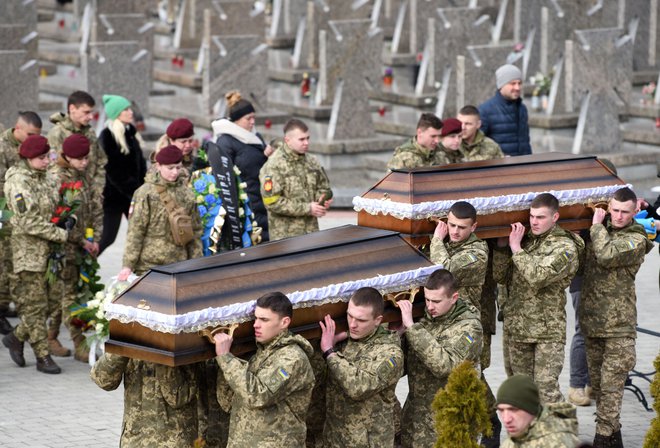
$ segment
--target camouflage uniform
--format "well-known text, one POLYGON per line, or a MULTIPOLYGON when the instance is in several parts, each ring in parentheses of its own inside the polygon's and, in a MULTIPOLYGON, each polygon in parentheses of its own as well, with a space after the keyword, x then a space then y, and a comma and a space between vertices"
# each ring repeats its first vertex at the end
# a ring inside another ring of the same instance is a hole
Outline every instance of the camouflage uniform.
POLYGON ((495 141, 488 137, 479 129, 471 145, 464 140, 462 140, 460 149, 464 156, 466 161, 474 161, 504 158, 504 154, 499 146, 495 141))
POLYGON ((541 399, 544 403, 554 403, 564 400, 559 388, 558 378, 563 366, 566 333, 565 290, 578 269, 580 257, 584 244, 581 238, 556 225, 542 235, 533 235, 530 230, 522 242, 522 251, 512 255, 509 249, 495 251, 493 265, 495 280, 508 286, 508 296, 504 309, 504 330, 507 334, 511 367, 514 374, 529 375, 539 387, 541 399))
POLYGON ((555 403, 543 407, 541 415, 533 420, 525 434, 514 439, 509 437, 502 443, 501 448, 574 448, 580 442, 577 436, 578 424, 575 407, 568 403, 555 403))
POLYGON ((80 267, 76 264, 76 260, 81 257, 83 250, 83 243, 86 239, 86 228, 94 229, 93 241, 99 243, 102 233, 103 213, 102 200, 96 189, 92 189, 90 180, 85 173, 72 168, 60 153, 56 164, 51 166, 50 170, 60 185, 65 182, 82 182, 83 186, 74 200, 79 200, 80 204, 74 213, 77 219, 76 224, 69 233, 67 242, 64 247, 64 266, 54 287, 54 297, 57 302, 49 326, 50 330, 58 331, 63 319, 73 339, 82 334, 81 328, 70 325, 71 312, 70 307, 75 303, 78 292, 77 284, 79 279, 80 267))
POLYGON ((106 353, 96 363, 91 371, 91 379, 101 388, 108 391, 116 390, 123 381, 124 385, 124 411, 120 444, 121 448, 145 447, 174 448, 191 447, 198 435, 197 406, 198 387, 200 373, 198 364, 175 367, 167 366, 106 353))
POLYGON ((16 295, 20 308, 20 322, 15 330, 16 337, 21 341, 29 340, 37 358, 49 355, 46 324, 49 294, 45 273, 49 256, 52 251, 52 243, 64 243, 67 238, 67 232, 49 221, 52 216, 58 201, 58 190, 57 181, 49 172, 31 169, 27 160, 22 160, 6 172, 4 192, 8 200, 9 209, 15 213, 10 220, 13 230, 11 241, 11 249, 13 257, 13 270, 19 277, 17 282, 16 295))
POLYGON ((430 249, 430 256, 432 263, 440 265, 450 271, 459 282, 459 297, 480 310, 480 300, 488 264, 488 248, 487 243, 480 239, 472 232, 467 239, 461 242, 443 241, 437 237, 432 238, 430 249))
POLYGON ((437 438, 432 402, 438 390, 444 387, 453 368, 467 360, 471 361, 478 365, 482 342, 482 332, 478 310, 459 299, 454 306, 444 315, 433 318, 428 313, 418 322, 405 331, 406 349, 406 363, 408 375, 409 393, 403 409, 402 428, 402 446, 406 448, 433 447, 437 438))
POLYGON ((310 363, 314 372, 315 384, 312 393, 311 402, 307 414, 306 423, 307 429, 306 448, 322 448, 322 440, 323 432, 326 416, 326 397, 327 375, 327 364, 320 349, 320 339, 310 340, 310 342, 314 350, 312 357, 310 355, 310 363))
MULTIPOLYGON (((7 235, 4 243, 0 243, 0 316, 2 316, 8 311, 10 302, 12 301, 12 288, 15 286, 16 280, 13 274, 11 246, 7 243, 11 235, 7 235)), ((0 134, 0 198, 4 198, 4 193, 5 175, 8 169, 17 164, 20 159, 19 153, 20 143, 13 135, 13 127, 0 134)))
POLYGON ((436 157, 440 161, 439 165, 446 165, 456 163, 465 162, 466 160, 463 154, 460 149, 456 150, 445 149, 441 142, 436 149, 436 157))
POLYGON ((299 236, 319 230, 317 218, 311 215, 310 202, 317 202, 323 194, 325 200, 330 200, 333 195, 328 177, 317 159, 308 154, 301 155, 296 153, 285 144, 269 158, 260 170, 261 196, 268 212, 268 220, 269 232, 271 241, 293 236, 299 236))
POLYGON ((265 345, 257 344, 257 352, 247 363, 229 353, 216 358, 222 374, 233 392, 233 397, 230 421, 228 448, 258 447, 263 448, 299 448, 305 445, 306 431, 305 420, 314 384, 314 376, 308 357, 312 355, 313 350, 310 344, 302 337, 285 331, 265 345))
POLYGON ((101 198, 105 184, 105 167, 108 161, 105 153, 98 144, 97 138, 93 128, 89 125, 77 128, 68 116, 58 112, 50 116, 49 119, 54 125, 48 133, 48 141, 52 151, 61 152, 64 140, 73 133, 77 133, 85 136, 90 142, 89 162, 86 171, 88 176, 91 180, 93 187, 101 198))
POLYGON ((587 359, 592 388, 597 403, 596 418, 596 433, 608 436, 620 429, 619 421, 625 382, 636 361, 635 346, 637 316, 635 286, 635 277, 646 254, 652 250, 653 244, 647 237, 643 227, 634 222, 621 229, 614 229, 610 223, 592 225, 590 232, 591 241, 587 246, 584 268, 584 280, 579 308, 579 322, 586 339, 587 359))
POLYGON ((328 378, 326 398, 327 413, 323 435, 323 448, 350 448, 392 447, 394 443, 394 408, 396 400, 395 389, 399 379, 403 374, 404 358, 398 335, 379 326, 372 335, 358 340, 348 339, 337 346, 338 353, 327 358, 328 370, 328 378))
POLYGON ((413 138, 395 149, 393 156, 387 165, 388 169, 408 169, 420 167, 428 167, 446 164, 446 157, 440 153, 440 146, 433 149, 428 149, 422 146, 417 143, 416 137, 413 138))
POLYGON ((197 400, 198 408, 199 437, 203 439, 205 443, 205 448, 222 448, 226 447, 228 439, 230 415, 230 405, 225 409, 220 404, 217 398, 218 392, 222 388, 218 388, 218 375, 219 367, 217 363, 213 358, 199 364, 202 370, 200 378, 199 396, 197 400))
POLYGON ((162 179, 157 172, 147 174, 144 184, 135 191, 132 202, 132 212, 129 218, 129 223, 123 260, 123 265, 129 268, 139 276, 152 267, 202 257, 201 224, 193 193, 186 184, 187 178, 185 173, 180 174, 176 182, 168 182, 162 179), (167 211, 160 198, 160 193, 156 190, 160 186, 166 187, 166 191, 180 207, 187 211, 192 218, 194 237, 185 247, 176 245, 173 240, 167 211))

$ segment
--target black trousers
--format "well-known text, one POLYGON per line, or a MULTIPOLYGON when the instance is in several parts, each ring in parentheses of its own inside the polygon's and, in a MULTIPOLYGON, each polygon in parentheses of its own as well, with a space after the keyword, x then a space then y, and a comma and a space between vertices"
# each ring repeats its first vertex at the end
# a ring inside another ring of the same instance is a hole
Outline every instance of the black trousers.
POLYGON ((102 236, 99 245, 99 255, 115 241, 121 222, 122 216, 124 216, 128 219, 130 205, 130 201, 127 201, 119 203, 121 202, 104 203, 103 230, 102 236))

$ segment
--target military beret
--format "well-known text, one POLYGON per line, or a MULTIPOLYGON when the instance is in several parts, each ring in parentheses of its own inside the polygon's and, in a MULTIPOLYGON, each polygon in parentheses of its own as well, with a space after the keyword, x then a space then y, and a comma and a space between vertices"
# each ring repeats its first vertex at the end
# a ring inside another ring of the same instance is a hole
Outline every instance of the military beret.
POLYGON ((194 133, 194 126, 192 122, 186 118, 178 118, 173 121, 168 127, 166 131, 167 136, 171 139, 175 140, 176 139, 193 137, 194 133))
POLYGON ((22 143, 19 149, 19 154, 22 158, 29 159, 35 158, 40 156, 49 152, 50 147, 46 138, 40 135, 31 135, 22 143))
POLYGON ((462 123, 458 119, 454 118, 448 118, 443 121, 441 132, 441 136, 443 137, 447 136, 451 134, 460 133, 462 130, 462 123))
POLYGON ((155 157, 157 163, 163 165, 167 165, 176 164, 182 161, 183 157, 182 151, 177 147, 173 145, 170 145, 165 147, 158 151, 155 157))
POLYGON ((90 143, 88 139, 81 134, 74 133, 68 137, 64 140, 62 146, 62 150, 65 155, 70 158, 76 159, 80 159, 89 154, 90 150, 90 143))

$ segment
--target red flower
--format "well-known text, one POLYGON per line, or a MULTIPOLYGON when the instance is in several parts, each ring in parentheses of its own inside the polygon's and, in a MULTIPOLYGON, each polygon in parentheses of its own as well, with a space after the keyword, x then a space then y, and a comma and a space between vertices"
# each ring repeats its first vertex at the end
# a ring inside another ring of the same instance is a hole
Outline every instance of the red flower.
POLYGON ((60 219, 58 216, 53 216, 55 217, 52 217, 50 221, 55 224, 59 223, 60 219))
POLYGON ((83 186, 83 182, 81 180, 77 180, 72 186, 73 189, 80 190, 83 186))

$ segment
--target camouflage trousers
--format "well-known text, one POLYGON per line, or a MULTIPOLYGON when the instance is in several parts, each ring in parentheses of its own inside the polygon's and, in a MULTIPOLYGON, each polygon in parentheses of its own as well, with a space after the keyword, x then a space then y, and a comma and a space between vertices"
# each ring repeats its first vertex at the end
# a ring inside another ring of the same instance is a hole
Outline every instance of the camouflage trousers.
POLYGON ((538 386, 542 404, 556 403, 565 400, 560 390, 558 380, 563 367, 564 359, 564 351, 565 343, 561 342, 551 342, 525 343, 509 340, 509 358, 513 374, 522 374, 531 377, 538 386))
POLYGON ((216 360, 213 359, 200 363, 200 369, 202 373, 200 380, 199 395, 197 400, 198 420, 198 432, 205 442, 205 448, 222 448, 226 447, 228 439, 230 414, 221 407, 217 399, 217 380, 219 367, 216 360))
POLYGON ((14 296, 14 290, 16 283, 16 277, 13 271, 13 267, 11 251, 8 238, 1 242, 0 243, 0 316, 4 316, 9 310, 9 308, 14 296))
POLYGON ((68 260, 62 271, 58 279, 52 288, 53 292, 52 296, 58 303, 54 304, 52 310, 49 314, 48 330, 58 332, 62 323, 64 323, 70 333, 72 340, 82 334, 82 329, 71 324, 71 308, 76 302, 78 292, 77 285, 79 272, 79 268, 72 260, 68 260))
POLYGON ((28 341, 37 357, 43 357, 49 355, 49 350, 47 340, 47 317, 54 308, 59 305, 59 301, 51 299, 52 292, 46 280, 44 272, 35 272, 23 271, 18 274, 17 284, 15 290, 19 308, 19 323, 15 329, 15 335, 21 341, 28 341))
POLYGON ((593 393, 596 400, 596 433, 608 436, 620 429, 620 415, 625 384, 629 373, 636 364, 635 339, 630 337, 614 338, 592 338, 586 337, 587 360, 593 393))
POLYGON ((504 329, 503 331, 502 338, 502 342, 503 362, 506 375, 509 377, 513 375, 513 371, 511 367, 510 359, 509 346, 510 343, 508 334, 504 329))

